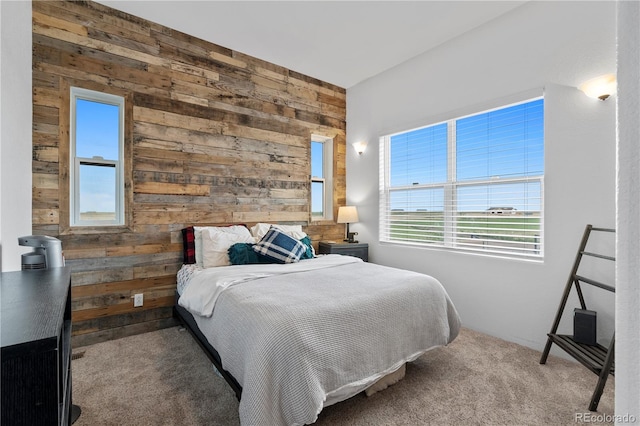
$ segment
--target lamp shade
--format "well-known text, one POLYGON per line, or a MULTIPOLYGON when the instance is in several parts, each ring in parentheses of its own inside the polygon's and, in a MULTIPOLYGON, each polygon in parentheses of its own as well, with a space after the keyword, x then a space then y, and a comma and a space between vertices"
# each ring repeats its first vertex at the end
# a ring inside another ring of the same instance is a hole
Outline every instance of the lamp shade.
POLYGON ((601 76, 587 81, 579 86, 579 90, 583 91, 587 96, 604 100, 616 92, 616 77, 612 73, 607 75, 601 76))
POLYGON ((363 141, 359 141, 361 142, 356 142, 352 144, 355 150, 359 155, 363 153, 366 149, 367 145, 367 143, 363 141))
POLYGON ((359 221, 357 210, 355 206, 343 206, 339 207, 337 223, 354 223, 359 221))

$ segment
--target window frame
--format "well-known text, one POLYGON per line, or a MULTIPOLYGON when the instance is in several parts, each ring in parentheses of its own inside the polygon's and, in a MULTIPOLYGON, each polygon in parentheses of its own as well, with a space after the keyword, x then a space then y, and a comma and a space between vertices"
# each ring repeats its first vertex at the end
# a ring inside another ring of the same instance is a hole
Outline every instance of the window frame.
MULTIPOLYGON (((310 215, 311 221, 333 220, 333 152, 334 138, 313 134, 312 133, 310 143, 310 153, 312 143, 322 143, 323 161, 322 167, 324 177, 313 176, 310 169, 310 215), (314 183, 323 183, 323 193, 322 197, 323 203, 323 216, 313 215, 313 208, 312 187, 314 183)), ((311 155, 308 157, 311 159, 311 155)))
MULTIPOLYGON (((500 110, 545 99, 543 95, 534 95, 522 100, 508 103, 504 103, 497 107, 482 109, 462 115, 452 114, 453 118, 433 122, 427 125, 393 133, 380 137, 380 160, 379 169, 380 173, 379 188, 380 195, 379 206, 380 215, 379 222, 379 241, 384 244, 395 244, 477 254, 512 259, 540 261, 544 260, 544 154, 542 159, 543 163, 542 174, 513 177, 496 177, 466 180, 458 180, 457 161, 457 154, 456 122, 465 118, 500 110), (539 246, 537 254, 531 253, 522 254, 496 249, 477 249, 457 246, 461 239, 457 235, 459 210, 458 212, 457 193, 459 188, 482 186, 489 188, 496 185, 538 182, 540 186, 539 246), (391 186, 391 137, 430 127, 447 123, 447 166, 446 181, 441 182, 418 184, 410 184, 391 186), (398 191, 441 189, 443 190, 443 208, 442 243, 430 242, 404 241, 391 238, 392 228, 391 218, 392 206, 392 193, 398 191)), ((543 150, 546 143, 543 135, 543 150)))
POLYGON ((84 227, 120 227, 126 225, 125 204, 125 135, 126 97, 118 95, 74 86, 70 86, 69 147, 69 226, 73 228, 84 227), (78 99, 94 102, 118 106, 118 160, 108 160, 94 157, 90 158, 76 157, 76 103, 78 99), (115 167, 115 212, 116 216, 114 220, 81 220, 80 215, 80 168, 83 165, 115 167))

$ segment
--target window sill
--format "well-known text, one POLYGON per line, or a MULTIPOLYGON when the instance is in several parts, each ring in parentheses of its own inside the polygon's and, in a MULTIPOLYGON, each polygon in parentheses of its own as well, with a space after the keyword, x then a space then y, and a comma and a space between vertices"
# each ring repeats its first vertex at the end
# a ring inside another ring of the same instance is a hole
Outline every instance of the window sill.
POLYGON ((133 229, 131 227, 124 225, 108 225, 104 226, 77 226, 71 227, 61 230, 60 235, 75 235, 98 234, 111 234, 126 233, 133 232, 133 229))
POLYGON ((404 247, 410 249, 414 249, 427 250, 464 255, 478 256, 486 258, 490 258, 500 260, 514 261, 537 264, 544 264, 544 255, 537 256, 531 255, 513 255, 506 253, 487 252, 479 250, 473 250, 458 248, 444 247, 446 246, 430 245, 413 243, 386 241, 379 240, 380 246, 389 246, 404 247))

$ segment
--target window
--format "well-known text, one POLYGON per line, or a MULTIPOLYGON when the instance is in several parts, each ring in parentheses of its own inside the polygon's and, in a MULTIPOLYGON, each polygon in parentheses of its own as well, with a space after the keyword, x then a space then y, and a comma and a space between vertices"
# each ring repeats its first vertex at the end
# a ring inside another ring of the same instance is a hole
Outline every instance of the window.
POLYGON ((311 206, 312 220, 331 220, 333 216, 333 190, 332 178, 333 172, 332 168, 333 160, 333 139, 316 135, 312 135, 311 148, 311 206))
POLYGON ((70 226, 111 226, 124 224, 124 97, 73 87, 71 91, 70 154, 70 226))
POLYGON ((542 234, 543 224, 544 131, 543 118, 544 102, 541 98, 381 138, 380 189, 380 240, 386 242, 441 247, 518 258, 541 258, 543 254, 542 234))

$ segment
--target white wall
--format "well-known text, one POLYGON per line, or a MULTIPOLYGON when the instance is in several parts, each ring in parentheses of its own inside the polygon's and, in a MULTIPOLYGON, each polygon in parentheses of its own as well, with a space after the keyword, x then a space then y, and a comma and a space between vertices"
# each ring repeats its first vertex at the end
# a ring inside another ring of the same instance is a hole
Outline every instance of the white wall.
MULTIPOLYGON (((359 156, 350 148, 347 159, 347 203, 357 205, 361 222, 352 226, 360 240, 370 242, 370 259, 377 263, 409 269, 433 275, 443 283, 459 311, 465 326, 541 350, 545 343, 585 224, 615 227, 615 100, 603 102, 589 98, 575 88, 584 80, 616 70, 616 10, 614 2, 530 2, 491 22, 347 90, 347 126, 348 144, 365 139, 368 143, 367 151, 359 156), (495 106, 532 92, 540 94, 543 88, 545 97, 545 263, 535 263, 408 247, 378 243, 378 136, 495 106)), ((598 311, 601 336, 607 341, 613 329, 613 295, 599 292, 597 301, 587 306, 598 311)), ((563 328, 571 325, 566 319, 563 328)))
POLYGON ((618 4, 618 77, 619 85, 618 112, 618 158, 617 221, 618 236, 617 247, 617 275, 618 283, 616 305, 617 312, 616 323, 616 379, 615 384, 616 402, 616 414, 634 416, 636 421, 640 421, 640 363, 638 349, 640 345, 640 270, 640 174, 640 29, 640 3, 623 1, 618 4))
POLYGON ((0 268, 3 272, 21 269, 20 254, 29 250, 18 246, 17 237, 31 234, 32 214, 32 177, 31 173, 32 143, 32 119, 31 66, 32 62, 31 1, 0 1, 0 52, 1 56, 0 71, 0 91, 1 97, 0 118, 0 268))

